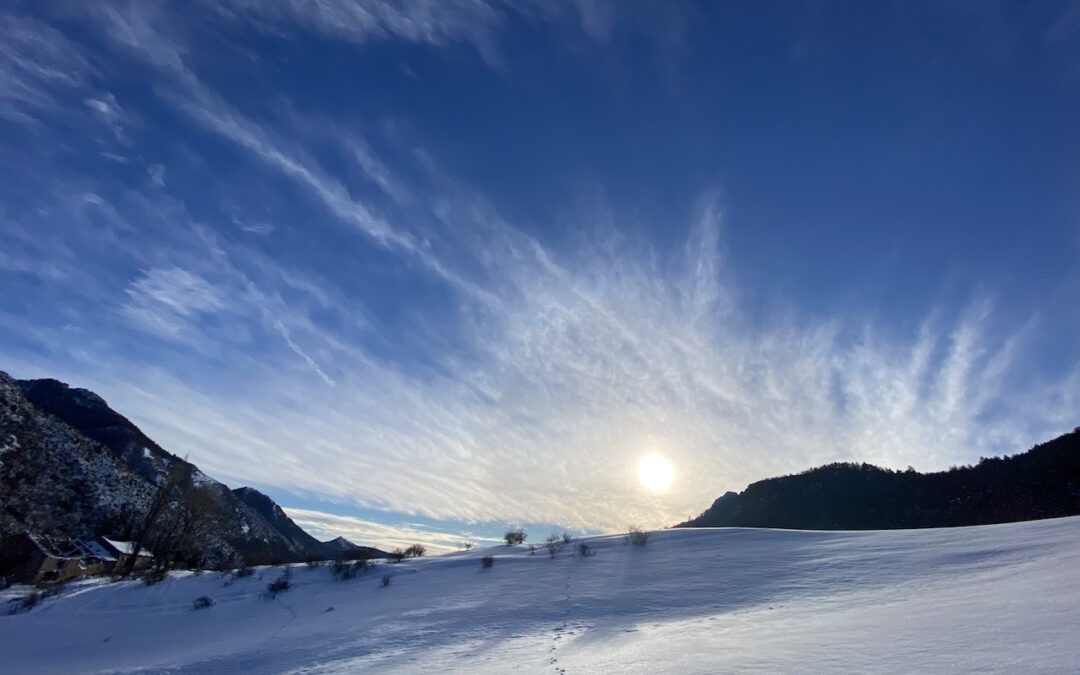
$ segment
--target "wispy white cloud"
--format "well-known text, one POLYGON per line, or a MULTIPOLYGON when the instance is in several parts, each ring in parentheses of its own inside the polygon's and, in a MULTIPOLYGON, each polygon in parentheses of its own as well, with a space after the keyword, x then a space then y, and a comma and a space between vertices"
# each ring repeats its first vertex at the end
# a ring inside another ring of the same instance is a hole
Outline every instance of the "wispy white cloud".
POLYGON ((5 37, 0 43, 0 118, 33 126, 39 125, 41 115, 63 112, 63 97, 84 89, 94 70, 82 50, 59 31, 35 19, 0 12, 0 33, 5 37))
MULTIPOLYGON (((561 262, 537 243, 500 271, 498 312, 478 306, 487 318, 465 336, 476 356, 464 362, 447 353, 436 371, 404 371, 282 306, 276 306, 322 353, 333 356, 337 376, 332 390, 272 366, 245 361, 243 392, 218 393, 216 387, 158 372, 125 371, 130 381, 101 384, 111 401, 173 450, 187 453, 210 473, 238 483, 254 482, 373 508, 467 522, 547 521, 578 529, 617 529, 630 523, 669 524, 701 511, 717 494, 760 478, 840 459, 930 470, 1023 448, 1067 429, 1067 403, 1079 399, 1080 367, 1055 381, 1036 385, 1056 402, 1040 412, 1027 403, 1032 392, 1017 369, 1027 327, 1004 333, 992 327, 993 304, 979 299, 957 316, 934 312, 910 338, 876 329, 857 316, 749 321, 734 281, 724 278, 716 206, 706 201, 679 264, 667 264, 619 247, 584 252, 561 262), (675 488, 665 496, 650 495, 635 482, 636 460, 652 450, 668 456, 676 466, 675 488)), ((521 234, 507 233, 521 247, 521 234)), ((436 342, 440 334, 418 336, 436 342)))
POLYGON ((347 188, 339 181, 326 173, 298 149, 286 149, 288 144, 269 130, 243 115, 203 84, 196 75, 185 63, 182 49, 154 22, 168 20, 165 16, 134 6, 122 11, 115 7, 108 6, 100 12, 103 26, 109 36, 174 79, 170 86, 159 86, 159 92, 167 100, 200 124, 250 152, 269 166, 281 172, 305 188, 332 213, 343 221, 355 227, 383 246, 396 247, 423 255, 413 235, 392 226, 384 219, 372 213, 365 204, 351 197, 347 188))
POLYGON ((155 163, 147 167, 147 173, 153 183, 159 187, 165 188, 165 181, 166 169, 164 165, 155 163))
POLYGON ((353 542, 382 548, 382 550, 391 551, 398 548, 404 549, 412 544, 420 543, 433 553, 460 550, 466 541, 482 546, 495 544, 499 541, 475 536, 468 533, 455 533, 440 531, 409 524, 389 524, 347 516, 343 516, 305 509, 287 508, 285 513, 299 525, 320 540, 328 540, 340 535, 353 542))
POLYGON ((321 35, 358 44, 391 39, 442 46, 454 43, 472 44, 485 58, 495 59, 494 33, 505 21, 504 6, 483 0, 424 0, 409 2, 397 0, 284 0, 280 2, 260 0, 231 0, 225 3, 215 3, 215 9, 225 15, 244 20, 268 32, 287 35, 298 30, 313 31, 321 35))
POLYGON ((294 341, 287 327, 279 320, 273 318, 272 323, 275 329, 285 341, 291 350, 301 357, 316 374, 329 386, 334 386, 335 382, 322 370, 315 360, 300 348, 294 341))
POLYGON ((276 229, 275 225, 261 221, 251 220, 237 216, 233 216, 231 222, 245 232, 264 236, 273 233, 276 229))
MULTIPOLYGON (((333 215, 383 247, 408 254, 432 274, 481 302, 495 302, 496 298, 481 284, 449 266, 431 249, 430 244, 400 224, 393 224, 384 217, 373 213, 366 203, 353 197, 348 188, 303 152, 267 128, 246 117, 200 81, 196 74, 185 65, 182 49, 154 23, 162 17, 134 5, 123 12, 109 5, 101 14, 104 30, 114 39, 174 78, 172 87, 160 86, 158 94, 201 125, 251 153, 271 168, 277 170, 307 190, 333 215)), ((391 180, 389 172, 359 138, 351 142, 351 150, 360 167, 387 193, 400 198, 405 189, 391 180)))
POLYGON ((85 98, 83 102, 86 107, 109 128, 116 141, 126 144, 131 143, 124 128, 128 123, 127 114, 111 92, 103 92, 97 95, 85 98))
POLYGON ((127 288, 128 301, 123 305, 123 312, 137 327, 164 338, 178 340, 189 338, 196 329, 201 316, 223 310, 227 306, 225 297, 211 284, 201 277, 187 270, 176 268, 148 270, 127 288))

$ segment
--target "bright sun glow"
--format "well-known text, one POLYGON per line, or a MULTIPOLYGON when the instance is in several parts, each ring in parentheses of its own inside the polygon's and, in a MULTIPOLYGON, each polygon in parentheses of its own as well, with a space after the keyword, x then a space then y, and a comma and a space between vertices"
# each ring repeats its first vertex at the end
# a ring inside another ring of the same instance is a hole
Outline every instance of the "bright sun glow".
POLYGON ((666 459, 658 454, 651 454, 644 457, 638 465, 638 478, 642 485, 652 492, 661 493, 666 491, 671 485, 674 475, 673 465, 666 459))

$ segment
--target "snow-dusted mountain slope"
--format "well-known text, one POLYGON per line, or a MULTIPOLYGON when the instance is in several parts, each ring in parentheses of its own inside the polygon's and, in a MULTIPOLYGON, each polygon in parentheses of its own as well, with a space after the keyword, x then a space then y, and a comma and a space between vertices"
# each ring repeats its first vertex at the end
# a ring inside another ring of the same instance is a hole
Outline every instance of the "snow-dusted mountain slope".
POLYGON ((270 498, 250 488, 233 491, 199 471, 195 466, 161 448, 130 421, 110 408, 102 398, 92 392, 49 379, 16 381, 0 370, 0 536, 27 530, 34 533, 77 538, 105 535, 126 540, 131 523, 140 521, 156 489, 176 463, 189 467, 192 487, 205 497, 204 503, 211 516, 207 531, 198 539, 205 565, 241 558, 249 562, 296 561, 311 555, 326 555, 335 550, 315 540, 292 522, 270 498))
POLYGON ((619 673, 812 672, 1075 672, 1080 669, 1080 517, 970 528, 855 532, 817 532, 746 529, 687 529, 656 532, 643 547, 624 545, 618 536, 587 540, 595 555, 580 558, 569 545, 551 559, 546 551, 504 547, 382 565, 351 580, 332 581, 328 568, 293 567, 294 588, 271 600, 260 597, 281 568, 261 568, 257 575, 232 581, 215 574, 178 576, 150 588, 138 582, 81 582, 27 613, 0 617, 0 653, 9 672, 238 672, 269 673, 438 672, 619 673), (192 602, 206 594, 217 602, 210 609, 192 609, 192 602), (493 567, 482 570, 481 557, 489 553, 496 558, 493 567), (384 572, 393 576, 387 588, 379 583, 384 572))
POLYGON ((27 530, 40 534, 80 537, 116 533, 130 517, 129 512, 141 512, 152 497, 153 487, 101 444, 73 431, 70 427, 28 402, 15 381, 0 370, 0 535, 27 530))

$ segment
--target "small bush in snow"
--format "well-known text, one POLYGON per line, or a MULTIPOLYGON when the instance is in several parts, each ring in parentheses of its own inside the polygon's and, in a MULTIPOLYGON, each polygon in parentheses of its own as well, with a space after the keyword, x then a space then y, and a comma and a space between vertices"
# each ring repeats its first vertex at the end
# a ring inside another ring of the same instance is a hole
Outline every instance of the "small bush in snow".
POLYGON ((209 608, 215 606, 215 601, 209 596, 204 595, 196 599, 193 604, 193 609, 197 610, 209 608))
POLYGON ((279 594, 290 589, 291 587, 291 581, 284 577, 280 577, 267 585, 267 592, 270 597, 275 597, 279 594))
POLYGON ((381 578, 381 586, 386 587, 390 585, 392 578, 392 576, 388 574, 384 574, 381 578))
POLYGON ((43 593, 35 591, 28 594, 20 598, 12 599, 9 604, 9 614, 15 614, 20 612, 29 611, 34 607, 41 603, 45 597, 43 593))
POLYGON ((164 568, 156 567, 147 571, 142 577, 143 583, 147 586, 151 586, 166 579, 168 575, 168 571, 164 568))
POLYGON ((531 555, 535 554, 536 550, 536 546, 531 544, 529 545, 529 549, 530 555, 531 555))
POLYGON ((342 559, 334 560, 330 565, 330 569, 331 577, 336 580, 348 579, 355 576, 355 572, 350 561, 342 559))
POLYGON ((395 548, 393 551, 387 554, 387 559, 392 563, 400 563, 404 559, 405 555, 404 551, 400 548, 395 548))
POLYGON ((576 551, 578 556, 582 557, 586 557, 591 556, 595 554, 586 543, 580 542, 577 547, 576 551))
POLYGON ((255 571, 252 567, 248 566, 242 566, 233 571, 233 578, 241 578, 253 576, 255 571))
POLYGON ((426 552, 426 547, 418 543, 411 545, 403 551, 404 557, 422 557, 426 552))
POLYGON ((470 550, 474 547, 475 543, 471 541, 463 541, 465 542, 461 542, 460 546, 466 551, 470 550))
POLYGON ((339 559, 330 564, 331 577, 336 580, 344 580, 354 578, 358 573, 366 571, 369 567, 369 562, 366 560, 356 560, 352 561, 345 559, 339 559))
POLYGON ((561 548, 562 546, 562 540, 557 534, 552 534, 546 539, 545 544, 550 557, 554 558, 561 548))
POLYGON ((286 567, 282 575, 277 579, 267 585, 267 597, 274 598, 279 594, 292 588, 291 577, 291 568, 286 567))
POLYGON ((493 567, 495 558, 491 555, 486 555, 481 559, 482 565, 484 569, 493 567))
POLYGON ((567 532, 564 531, 562 535, 562 539, 564 544, 570 544, 572 540, 572 539, 571 535, 567 532))
POLYGON ((525 542, 527 535, 523 528, 518 527, 508 530, 504 535, 504 539, 508 545, 512 545, 521 544, 525 542))
POLYGON ((636 527, 630 527, 626 536, 623 542, 636 546, 645 546, 649 537, 651 532, 635 526, 636 527))

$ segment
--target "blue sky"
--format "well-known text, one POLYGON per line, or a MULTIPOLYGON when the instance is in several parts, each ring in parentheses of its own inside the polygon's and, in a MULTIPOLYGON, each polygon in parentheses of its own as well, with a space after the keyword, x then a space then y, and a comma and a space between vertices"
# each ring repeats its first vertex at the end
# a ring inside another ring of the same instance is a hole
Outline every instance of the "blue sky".
POLYGON ((1028 447, 1080 424, 1080 13, 1073 3, 802 3, 458 2, 200 0, 192 3, 3 3, 0 13, 0 367, 17 377, 54 377, 95 390, 162 444, 228 484, 263 488, 315 533, 389 545, 420 539, 437 547, 498 534, 507 524, 589 531, 670 524, 702 511, 719 494, 765 477, 842 459, 934 470, 1028 447), (651 494, 635 480, 637 461, 653 451, 673 462, 676 480, 667 493, 651 494))

